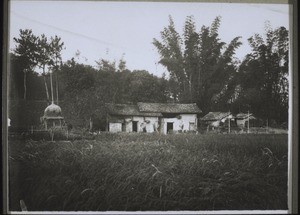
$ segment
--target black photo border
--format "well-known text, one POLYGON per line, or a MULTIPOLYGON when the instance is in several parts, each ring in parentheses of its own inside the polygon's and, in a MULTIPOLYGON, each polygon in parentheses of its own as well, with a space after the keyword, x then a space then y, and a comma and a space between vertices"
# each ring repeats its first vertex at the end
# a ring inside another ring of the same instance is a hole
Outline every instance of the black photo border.
MULTIPOLYGON (((216 3, 253 3, 257 4, 261 3, 266 4, 289 4, 289 12, 290 52, 290 61, 289 66, 290 76, 289 99, 289 149, 288 154, 289 158, 288 171, 288 214, 299 214, 299 206, 298 204, 299 198, 298 194, 299 192, 299 140, 299 71, 298 56, 299 52, 298 33, 299 15, 298 17, 299 5, 298 0, 186 0, 160 1, 147 1, 150 2, 193 2, 216 3)), ((3 214, 13 214, 9 209, 8 197, 9 193, 8 186, 9 182, 8 177, 8 141, 7 117, 8 107, 8 87, 9 65, 8 52, 9 54, 9 33, 10 1, 22 1, 20 0, 2 0, 2 27, 2 64, 2 146, 2 201, 1 205, 3 214)), ((14 212, 14 214, 40 214, 37 212, 14 212)), ((57 0, 30 0, 33 1, 59 1, 57 0)), ((148 0, 131 0, 142 2, 148 0)), ((67 212, 67 214, 74 214, 77 212, 67 212)), ((152 212, 145 213, 141 212, 140 214, 150 214, 152 212)), ((106 214, 113 214, 113 212, 107 212, 106 214)), ((90 214, 88 211, 83 214, 90 214)), ((227 214, 232 214, 229 210, 227 214)), ((79 0, 83 2, 88 0, 79 0)), ((214 214, 218 214, 217 210, 214 214)), ((239 213, 243 213, 243 211, 239 211, 239 213)), ((132 214, 132 212, 124 214, 132 214)), ((152 214, 159 214, 153 212, 152 214)), ((63 212, 59 214, 65 214, 63 212)), ((183 213, 179 211, 178 213, 183 213)))

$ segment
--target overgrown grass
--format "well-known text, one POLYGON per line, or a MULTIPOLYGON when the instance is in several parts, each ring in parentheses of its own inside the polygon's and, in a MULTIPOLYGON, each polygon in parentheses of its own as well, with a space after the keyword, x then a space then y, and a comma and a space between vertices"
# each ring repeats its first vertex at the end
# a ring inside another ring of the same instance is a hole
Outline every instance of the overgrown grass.
POLYGON ((9 140, 10 188, 10 210, 20 211, 20 200, 24 200, 28 210, 37 211, 100 211, 115 210, 126 211, 202 210, 287 209, 287 135, 274 134, 214 135, 179 134, 175 135, 142 134, 100 134, 93 140, 58 141, 54 142, 25 140, 9 140))

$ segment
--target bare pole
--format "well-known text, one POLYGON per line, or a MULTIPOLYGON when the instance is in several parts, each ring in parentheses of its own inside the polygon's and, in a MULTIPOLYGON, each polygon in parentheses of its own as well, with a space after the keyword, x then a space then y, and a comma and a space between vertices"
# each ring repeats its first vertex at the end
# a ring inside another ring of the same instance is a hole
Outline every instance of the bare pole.
POLYGON ((53 84, 52 77, 52 73, 50 70, 50 76, 51 90, 52 104, 54 104, 54 100, 53 91, 53 84))
POLYGON ((231 131, 230 125, 231 126, 230 124, 231 118, 229 114, 228 123, 228 133, 232 132, 231 131))
POLYGON ((58 97, 58 71, 56 71, 56 91, 57 105, 58 105, 59 98, 58 97))
POLYGON ((247 125, 248 129, 247 127, 247 133, 249 133, 249 129, 250 125, 249 127, 250 122, 250 118, 249 109, 248 112, 248 127, 247 125))

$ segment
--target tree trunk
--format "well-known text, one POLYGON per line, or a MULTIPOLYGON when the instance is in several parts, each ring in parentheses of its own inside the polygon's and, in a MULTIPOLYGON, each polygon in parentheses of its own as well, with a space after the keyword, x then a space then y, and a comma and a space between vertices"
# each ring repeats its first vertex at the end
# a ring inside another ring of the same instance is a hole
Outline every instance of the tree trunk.
POLYGON ((48 88, 46 80, 46 75, 45 74, 43 75, 44 79, 44 83, 47 97, 47 101, 50 101, 48 88))
POLYGON ((50 83, 51 87, 50 85, 51 89, 51 98, 52 100, 51 99, 52 105, 54 103, 54 99, 53 90, 53 85, 52 76, 52 72, 50 72, 50 83))
POLYGON ((59 99, 58 94, 58 72, 56 72, 56 92, 57 106, 58 104, 59 99))
POLYGON ((190 75, 189 82, 189 88, 190 98, 190 102, 193 102, 193 98, 192 87, 192 75, 190 75))
POLYGON ((24 86, 24 100, 26 100, 27 90, 26 80, 27 76, 27 72, 28 71, 24 70, 24 84, 23 82, 24 86))

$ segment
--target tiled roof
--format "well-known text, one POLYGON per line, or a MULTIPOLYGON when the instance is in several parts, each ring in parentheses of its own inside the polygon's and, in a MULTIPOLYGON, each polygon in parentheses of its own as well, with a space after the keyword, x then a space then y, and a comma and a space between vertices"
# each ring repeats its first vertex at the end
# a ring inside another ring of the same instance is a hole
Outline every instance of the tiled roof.
POLYGON ((169 103, 147 103, 139 102, 137 105, 139 109, 140 112, 162 113, 194 113, 192 114, 200 113, 202 112, 195 103, 189 104, 169 103))
POLYGON ((160 113, 144 113, 140 112, 137 105, 121 104, 114 104, 108 103, 110 104, 106 104, 106 107, 109 114, 114 115, 131 116, 162 116, 162 114, 160 113))

